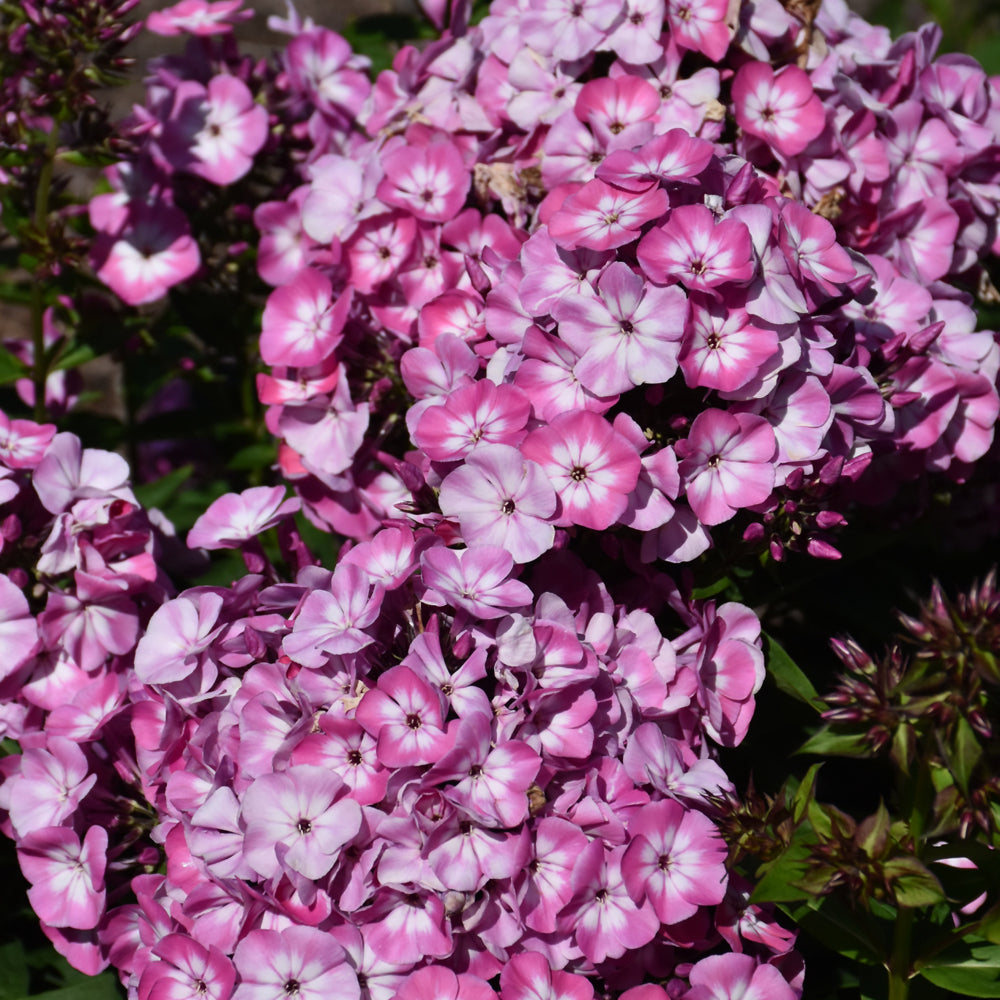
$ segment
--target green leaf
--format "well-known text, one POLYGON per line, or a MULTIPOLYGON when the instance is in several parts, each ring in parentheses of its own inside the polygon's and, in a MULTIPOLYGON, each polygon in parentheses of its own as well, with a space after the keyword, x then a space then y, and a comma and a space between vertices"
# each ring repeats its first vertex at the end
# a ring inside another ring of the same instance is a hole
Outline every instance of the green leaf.
POLYGON ((841 756, 861 758, 868 757, 871 753, 863 733, 844 733, 836 732, 829 726, 823 726, 796 751, 797 754, 812 754, 826 756, 841 756))
POLYGON ((57 361, 52 367, 52 371, 71 369, 79 367, 83 364, 92 360, 96 355, 94 349, 88 345, 78 345, 71 347, 58 357, 57 361))
POLYGON ((277 452, 275 443, 256 443, 240 449, 226 462, 226 468, 233 471, 240 471, 268 469, 277 462, 277 452))
POLYGON ((0 346, 0 385, 10 383, 22 378, 30 377, 30 368, 14 355, 0 346))
POLYGON ((768 864, 763 874, 757 881, 750 898, 752 903, 773 902, 793 902, 809 898, 811 894, 809 890, 795 884, 804 878, 808 871, 808 860, 812 853, 807 845, 794 843, 776 859, 768 864))
POLYGON ((731 586, 732 582, 728 576, 724 576, 711 584, 701 587, 692 589, 692 597, 697 600, 705 600, 716 596, 724 591, 731 586))
POLYGON ((918 963, 920 975, 938 987, 959 995, 975 997, 1000 997, 1000 945, 980 940, 962 941, 934 957, 930 963, 924 966, 918 963))
POLYGON ((807 814, 810 804, 814 799, 814 789, 819 770, 824 766, 822 761, 811 766, 802 780, 792 799, 792 811, 793 819, 796 824, 800 823, 803 818, 807 814))
POLYGON ((954 739, 950 746, 944 746, 947 765, 957 784, 963 792, 967 794, 972 773, 983 754, 983 750, 969 722, 963 717, 959 717, 955 730, 954 739))
POLYGON ((21 753, 21 747, 15 740, 9 737, 5 737, 0 743, 0 757, 4 757, 21 753))
POLYGON ((19 941, 12 941, 0 946, 0 1000, 11 1000, 25 995, 29 992, 30 972, 27 962, 23 944, 19 941))
POLYGON ((39 993, 31 994, 29 999, 26 995, 23 1000, 121 1000, 121 992, 117 979, 111 974, 106 972, 94 977, 83 977, 67 986, 39 993))
POLYGON ((766 660, 766 669, 778 688, 784 693, 798 700, 806 703, 818 711, 823 711, 826 707, 812 683, 806 675, 776 640, 771 635, 764 633, 767 641, 766 660))
POLYGON ((186 465, 152 482, 134 487, 134 493, 141 504, 148 509, 154 507, 161 508, 168 504, 190 477, 193 470, 193 465, 186 465))
POLYGON ((895 900, 899 906, 910 908, 929 906, 944 899, 945 894, 939 880, 916 858, 909 855, 889 859, 884 865, 883 870, 886 878, 891 884, 895 900))
POLYGON ((835 952, 854 961, 871 965, 883 965, 887 957, 886 937, 882 927, 864 910, 850 908, 835 896, 827 896, 793 908, 781 907, 800 928, 835 952))

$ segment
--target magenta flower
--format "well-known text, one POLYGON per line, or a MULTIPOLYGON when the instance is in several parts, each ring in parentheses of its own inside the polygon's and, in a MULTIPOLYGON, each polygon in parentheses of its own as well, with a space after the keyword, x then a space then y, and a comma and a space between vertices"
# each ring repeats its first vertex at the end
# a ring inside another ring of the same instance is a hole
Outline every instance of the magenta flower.
POLYGON ((396 995, 400 1000, 496 1000, 496 994, 485 980, 468 973, 457 974, 449 969, 438 966, 429 966, 415 970, 398 988, 396 995))
POLYGON ((708 956, 695 963, 689 974, 691 989, 681 996, 681 1000, 796 1000, 798 995, 775 967, 760 963, 751 955, 729 953, 722 955, 708 956))
POLYGON ((213 549, 237 548, 278 524, 285 518, 302 507, 299 498, 284 499, 286 491, 285 486, 273 487, 253 487, 238 494, 230 492, 215 500, 197 520, 187 536, 187 547, 213 549))
POLYGON ((234 961, 240 980, 232 1000, 287 1000, 291 996, 301 1000, 328 1000, 333 997, 349 1000, 360 1000, 360 989, 355 973, 347 962, 344 951, 327 933, 309 926, 292 926, 282 930, 252 930, 236 945, 234 961))
POLYGON ((379 677, 378 686, 366 692, 357 707, 355 717, 358 723, 378 741, 377 751, 379 762, 388 768, 435 762, 451 746, 453 735, 445 731, 440 697, 436 691, 406 666, 395 666, 379 677))
POLYGON ((428 589, 423 598, 424 603, 435 605, 452 604, 481 619, 500 618, 509 611, 529 604, 532 596, 530 589, 520 581, 507 579, 514 565, 513 556, 506 550, 495 546, 477 545, 459 552, 439 545, 423 553, 421 563, 423 578, 428 589))
POLYGON ((510 552, 516 563, 528 563, 553 546, 554 529, 549 520, 556 510, 556 494, 540 465, 523 458, 518 450, 508 445, 496 444, 479 447, 469 455, 465 463, 445 478, 440 488, 440 505, 443 513, 458 520, 467 544, 500 546, 510 552))
POLYGON ((197 244, 191 235, 187 219, 182 212, 168 204, 158 203, 155 207, 138 204, 130 204, 124 225, 114 233, 100 232, 94 244, 92 262, 98 277, 129 305, 139 305, 155 301, 163 297, 170 288, 192 276, 199 268, 201 261, 197 244))
POLYGON ((235 984, 235 970, 231 961, 219 948, 213 946, 205 947, 186 934, 172 933, 159 940, 153 949, 156 959, 148 963, 142 970, 138 986, 139 1000, 229 1000, 235 984))
POLYGON ((672 36, 680 47, 701 52, 714 62, 722 61, 729 47, 731 32, 726 20, 729 9, 728 0, 666 0, 666 15, 672 36))
POLYGON ((641 226, 663 214, 667 207, 668 202, 665 192, 657 186, 638 192, 620 190, 598 179, 594 179, 568 198, 550 220, 548 230, 553 240, 564 249, 588 248, 595 250, 610 250, 637 239, 641 226))
POLYGON ((68 820, 77 809, 81 801, 97 781, 97 775, 90 772, 85 755, 79 746, 70 740, 59 736, 49 736, 46 748, 38 747, 24 749, 20 761, 19 778, 10 791, 9 805, 10 821, 18 835, 23 837, 32 830, 58 826, 68 820))
POLYGON ((732 95, 737 122, 744 132, 759 137, 783 156, 790 157, 800 153, 824 130, 825 114, 822 102, 814 92, 809 76, 797 66, 787 64, 776 73, 767 63, 754 61, 743 65, 736 74, 732 87, 732 95))
POLYGON ((18 856, 22 872, 31 884, 28 894, 32 907, 42 920, 56 927, 80 929, 84 930, 96 927, 105 910, 105 872, 107 861, 108 834, 104 826, 89 827, 82 843, 72 830, 59 826, 30 831, 19 841, 18 856))
POLYGON ((640 263, 651 280, 659 284, 670 284, 678 280, 691 291, 709 291, 727 283, 744 284, 750 281, 755 272, 752 241, 746 226, 736 218, 724 218, 719 221, 705 205, 684 205, 672 211, 665 223, 649 231, 638 244, 637 255, 640 263))
POLYGON ((733 516, 738 508, 750 506, 765 501, 774 487, 775 473, 773 462, 777 449, 774 432, 765 419, 748 414, 709 409, 701 412, 692 423, 688 437, 677 444, 676 449, 682 460, 679 466, 688 501, 701 521, 710 526, 724 522, 733 516))
POLYGON ((385 176, 377 190, 378 197, 387 204, 406 210, 418 219, 430 222, 445 222, 454 218, 461 209, 470 186, 470 176, 465 167, 461 153, 455 145, 442 135, 425 145, 400 143, 382 154, 381 161, 385 176))
POLYGON ((139 678, 146 684, 164 684, 182 680, 191 675, 200 666, 209 647, 223 627, 217 623, 223 604, 221 595, 209 590, 180 596, 157 609, 137 645, 135 656, 135 669, 139 678))
POLYGON ((594 993, 593 982, 585 976, 553 969, 543 955, 533 952, 523 952, 513 956, 504 966, 500 974, 500 992, 503 1000, 592 1000, 594 993))
POLYGON ((598 281, 596 296, 584 285, 580 295, 566 297, 553 307, 553 315, 558 320, 560 337, 581 355, 572 372, 582 384, 598 396, 610 396, 643 384, 666 382, 677 370, 677 358, 688 312, 687 300, 679 288, 658 288, 647 284, 623 262, 614 262, 606 269, 598 281))
POLYGON ((0 574, 0 680, 9 676, 38 651, 41 642, 37 626, 24 593, 5 575, 0 574))
POLYGON ((342 332, 351 303, 350 291, 340 295, 334 304, 331 281, 313 268, 301 271, 288 283, 273 291, 268 298, 263 315, 260 342, 261 357, 267 364, 303 367, 319 364, 332 353, 342 338, 342 332))
POLYGON ((187 34, 202 36, 230 33, 232 29, 232 23, 253 17, 253 10, 239 10, 244 0, 217 0, 213 3, 206 0, 181 0, 169 8, 148 13, 145 24, 147 29, 155 34, 166 37, 187 34))
POLYGON ((283 772, 259 776, 243 796, 241 815, 246 828, 244 850, 245 858, 263 878, 275 877, 282 871, 298 872, 308 879, 319 879, 328 873, 338 861, 341 848, 355 836, 361 828, 362 814, 358 802, 347 796, 347 788, 339 777, 323 768, 299 764, 283 772))
POLYGON ((627 887, 634 900, 650 900, 660 921, 666 924, 674 924, 692 917, 699 907, 719 904, 725 895, 727 880, 726 862, 727 846, 712 821, 702 813, 682 807, 678 802, 665 800, 644 805, 629 821, 630 842, 622 859, 622 873, 627 887))
POLYGON ((542 467, 558 494, 560 502, 557 525, 577 524, 599 530, 610 527, 626 509, 628 495, 636 486, 642 461, 635 449, 602 418, 590 412, 561 414, 548 425, 531 432, 522 445, 523 454, 542 467))

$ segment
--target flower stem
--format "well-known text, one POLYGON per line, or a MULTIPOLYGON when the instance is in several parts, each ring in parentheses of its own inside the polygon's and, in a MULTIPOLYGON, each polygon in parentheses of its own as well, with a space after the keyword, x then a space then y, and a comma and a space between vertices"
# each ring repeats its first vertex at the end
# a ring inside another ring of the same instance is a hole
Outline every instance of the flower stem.
MULTIPOLYGON (((37 271, 33 277, 31 292, 31 324, 33 349, 32 379, 34 390, 34 415, 37 422, 44 422, 47 414, 45 391, 48 373, 48 360, 44 340, 44 318, 45 302, 41 276, 37 271)), ((35 198, 34 225, 40 239, 44 239, 49 211, 49 199, 53 177, 59 130, 58 122, 53 122, 46 144, 35 198)))

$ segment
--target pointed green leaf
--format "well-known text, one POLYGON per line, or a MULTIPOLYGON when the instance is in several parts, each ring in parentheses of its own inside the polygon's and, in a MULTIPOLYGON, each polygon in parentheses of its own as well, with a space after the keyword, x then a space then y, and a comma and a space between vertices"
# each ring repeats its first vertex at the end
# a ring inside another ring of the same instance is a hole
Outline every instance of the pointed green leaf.
POLYGON ((173 498, 190 477, 193 469, 192 465, 186 465, 152 482, 135 487, 134 492, 137 498, 144 507, 149 508, 157 507, 162 508, 173 498))
POLYGON ((860 963, 874 965, 883 965, 887 957, 886 936, 881 925, 862 909, 851 909, 834 894, 793 908, 781 907, 801 929, 837 953, 860 963))
POLYGON ((0 385, 10 383, 22 378, 30 377, 30 368, 14 355, 0 346, 0 385))
POLYGON ((798 824, 808 812, 809 806, 813 800, 816 780, 819 772, 823 765, 822 761, 811 766, 802 780, 794 795, 792 802, 792 813, 794 822, 798 824))
POLYGON ((750 898, 753 903, 772 902, 792 902, 809 898, 812 892, 796 884, 805 878, 808 872, 808 860, 811 855, 810 849, 805 844, 793 844, 776 859, 767 865, 764 872, 757 881, 750 898))
POLYGON ((954 737, 950 746, 946 746, 945 750, 948 767, 960 789, 967 793, 972 773, 984 752, 969 722, 963 717, 959 717, 954 732, 954 737))
POLYGON ((976 997, 1000 997, 1000 945, 980 940, 962 941, 934 957, 930 963, 919 967, 920 974, 934 985, 958 995, 976 997))
POLYGON ((818 711, 823 711, 826 707, 812 683, 806 675, 776 640, 770 635, 765 633, 767 643, 766 652, 766 669, 778 688, 784 693, 798 700, 806 703, 818 711))
POLYGON ((797 754, 811 754, 827 756, 866 757, 871 755, 870 750, 867 744, 865 734, 861 733, 848 733, 836 732, 829 726, 823 726, 796 751, 797 754))
POLYGON ((897 904, 902 907, 911 908, 929 906, 944 899, 945 894, 939 881, 917 858, 910 856, 901 856, 888 860, 882 869, 891 886, 897 904))

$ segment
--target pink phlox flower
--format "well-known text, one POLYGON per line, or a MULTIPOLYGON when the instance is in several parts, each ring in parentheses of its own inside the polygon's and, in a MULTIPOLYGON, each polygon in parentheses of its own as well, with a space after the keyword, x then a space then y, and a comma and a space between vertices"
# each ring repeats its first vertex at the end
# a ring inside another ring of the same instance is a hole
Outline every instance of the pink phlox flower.
POLYGON ((358 158, 327 154, 309 164, 310 183, 302 207, 302 225, 305 232, 319 244, 327 245, 333 242, 345 242, 355 233, 359 224, 385 210, 375 195, 379 174, 378 168, 373 156, 362 164, 358 158))
POLYGON ((369 914, 370 922, 365 925, 365 946, 384 961, 412 968, 415 964, 428 958, 442 958, 451 955, 454 947, 450 919, 446 914, 442 900, 435 894, 422 894, 389 890, 381 890, 369 914))
POLYGON ((410 969, 410 964, 398 965, 388 961, 376 953, 367 945, 366 926, 358 927, 348 924, 333 926, 328 933, 344 948, 348 961, 358 976, 362 1000, 392 1000, 396 993, 398 987, 410 969))
MULTIPOLYGON (((211 78, 198 104, 198 129, 190 136, 189 155, 177 166, 221 186, 231 184, 246 175, 252 167, 254 158, 266 142, 269 130, 267 109, 255 101, 248 87, 235 76, 221 74, 211 78)), ((162 141, 167 142, 168 128, 162 141)), ((179 89, 189 84, 186 80, 179 89)))
POLYGON ((665 924, 674 924, 693 916, 699 907, 719 904, 725 895, 727 879, 726 865, 727 847, 715 825, 702 813, 686 808, 676 801, 664 800, 646 805, 630 818, 629 825, 631 840, 622 859, 622 872, 626 885, 634 900, 650 899, 658 918, 665 924))
POLYGON ((681 995, 681 1000, 765 1000, 796 1000, 798 995, 775 967, 765 964, 760 964, 756 958, 746 954, 729 953, 702 958, 693 965, 689 974, 691 989, 681 995))
POLYGON ((636 66, 640 66, 657 61, 662 51, 660 40, 665 14, 664 0, 625 0, 622 18, 617 23, 601 47, 615 53, 619 59, 636 66))
POLYGON ((543 55, 552 56, 555 61, 571 61, 583 58, 601 45, 620 12, 619 0, 542 0, 530 7, 519 26, 524 43, 543 55))
POLYGON ((15 585, 8 576, 0 574, 0 665, 0 681, 14 673, 40 649, 41 641, 37 626, 22 589, 15 585))
POLYGON ((545 333, 536 327, 531 327, 526 333, 521 347, 524 357, 514 375, 513 383, 531 398, 534 415, 544 421, 550 421, 562 413, 587 409, 601 415, 617 401, 617 394, 606 396, 597 395, 586 388, 576 375, 574 370, 581 356, 562 339, 545 333))
POLYGON ((608 396, 626 391, 641 384, 666 382, 676 372, 678 355, 688 313, 687 300, 679 288, 660 288, 647 284, 626 263, 618 261, 608 266, 598 281, 595 295, 584 285, 580 295, 564 298, 552 308, 559 325, 559 335, 581 356, 573 372, 584 386, 598 396, 608 396))
POLYGON ((695 805, 703 802, 708 795, 716 795, 732 790, 732 785, 720 766, 710 758, 700 758, 683 742, 665 735, 660 726, 653 722, 643 722, 629 737, 623 759, 627 774, 637 784, 650 786, 662 794, 695 805))
POLYGON ((313 269, 301 270, 286 284, 271 292, 264 310, 260 343, 261 356, 267 364, 305 367, 319 364, 333 352, 342 339, 342 333, 352 301, 350 286, 338 295, 335 302, 332 284, 326 276, 313 269))
POLYGON ((886 134, 883 141, 892 169, 892 200, 894 204, 903 205, 930 197, 947 197, 950 176, 962 163, 965 158, 946 122, 935 117, 925 120, 925 107, 922 101, 910 100, 896 105, 886 120, 886 134))
POLYGON ((617 248, 637 238, 642 227, 665 212, 669 203, 666 194, 660 187, 651 187, 643 191, 628 191, 616 188, 598 179, 590 181, 563 202, 559 210, 552 215, 548 227, 550 235, 559 246, 568 250, 586 248, 601 251, 617 248))
POLYGON ((283 639, 283 649, 286 654, 306 666, 319 667, 326 662, 326 654, 342 655, 359 651, 372 643, 375 638, 365 630, 377 620, 384 596, 384 589, 359 567, 351 564, 342 564, 334 571, 329 590, 315 591, 307 596, 295 619, 292 632, 283 639))
POLYGON ((55 927, 89 930, 97 926, 105 910, 105 873, 107 860, 108 832, 103 826, 89 826, 82 842, 72 829, 58 826, 29 831, 18 844, 18 858, 25 877, 31 884, 27 895, 35 912, 45 922, 55 927))
POLYGON ((572 111, 576 97, 582 87, 575 76, 565 70, 560 63, 551 64, 527 46, 515 56, 508 69, 508 88, 511 92, 506 102, 506 111, 511 120, 521 128, 529 131, 541 124, 549 124, 562 114, 572 111))
POLYGON ((479 824, 460 812, 455 812, 441 821, 427 836, 423 852, 435 876, 448 891, 479 892, 491 880, 499 881, 509 879, 522 869, 530 854, 530 835, 525 828, 510 832, 479 824))
POLYGON ((63 648, 77 664, 87 671, 93 671, 103 664, 109 654, 129 654, 135 645, 139 629, 139 618, 135 603, 125 595, 128 585, 124 579, 94 577, 79 570, 75 574, 76 594, 53 591, 49 593, 45 609, 38 617, 39 632, 49 648, 63 648))
POLYGON ((405 352, 400 360, 400 373, 407 390, 419 401, 439 396, 445 397, 454 390, 471 383, 479 368, 479 360, 468 345, 456 335, 446 333, 435 339, 432 348, 415 347, 405 352))
POLYGON ((378 761, 386 767, 400 767, 435 762, 453 744, 454 732, 451 726, 446 733, 440 694, 408 667, 396 666, 381 675, 376 686, 365 693, 357 707, 355 717, 358 723, 378 741, 378 761))
POLYGON ((128 485, 129 473, 128 465, 122 457, 111 452, 95 449, 83 449, 79 438, 69 432, 56 435, 33 475, 33 485, 42 503, 50 513, 58 514, 67 509, 75 500, 96 498, 118 498, 136 505, 135 497, 128 485))
POLYGON ((484 648, 476 648, 453 673, 441 650, 438 619, 435 615, 422 632, 413 639, 406 657, 401 661, 401 665, 409 667, 426 680, 437 686, 445 701, 460 719, 474 713, 490 715, 491 710, 489 699, 478 683, 487 676, 486 662, 487 652, 484 648))
POLYGON ((441 966, 433 965, 418 969, 410 974, 399 986, 396 995, 400 1000, 495 1000, 496 995, 487 982, 479 977, 468 973, 457 974, 451 970, 441 966))
POLYGON ((0 462, 12 469, 33 469, 38 465, 55 436, 57 429, 53 424, 38 424, 30 420, 11 419, 0 411, 0 462))
POLYGON ((830 223, 796 202, 789 200, 781 205, 781 226, 779 232, 780 244, 790 262, 794 264, 800 275, 815 282, 828 296, 839 296, 841 292, 836 283, 850 282, 857 274, 857 270, 846 251, 836 243, 836 232, 830 223))
POLYGON ((325 28, 305 27, 288 43, 284 53, 284 62, 289 82, 293 89, 307 96, 323 114, 351 118, 358 113, 371 91, 371 84, 367 76, 368 60, 354 53, 347 41, 336 33, 325 28))
POLYGON ((535 831, 531 858, 524 867, 523 874, 518 883, 518 896, 525 925, 536 932, 551 933, 556 930, 557 916, 573 895, 572 873, 580 852, 587 846, 587 839, 579 827, 565 819, 550 816, 541 819, 535 831))
POLYGON ((951 269, 961 222, 957 213, 945 199, 929 198, 896 209, 881 218, 879 230, 869 249, 889 257, 905 277, 919 284, 925 284, 943 278, 951 269))
POLYGON ((773 462, 777 449, 774 432, 765 419, 749 414, 736 414, 710 408, 698 414, 691 426, 688 437, 677 444, 676 451, 682 459, 679 467, 688 501, 700 520, 707 525, 719 524, 731 518, 737 509, 764 502, 774 488, 775 474, 773 462))
POLYGON ((671 36, 680 47, 700 52, 714 62, 720 62, 728 50, 731 37, 731 30, 727 21, 729 6, 728 0, 666 0, 666 14, 671 36))
POLYGON ((743 131, 762 139, 782 156, 791 157, 803 152, 809 144, 821 134, 825 126, 825 114, 823 104, 815 93, 808 75, 796 65, 786 65, 776 73, 767 63, 754 61, 744 64, 736 74, 731 89, 737 123, 743 131))
POLYGON ((699 685, 698 698, 704 710, 703 725, 713 740, 726 746, 737 746, 745 735, 754 707, 753 699, 764 680, 764 661, 760 646, 760 621, 752 611, 741 604, 729 602, 712 611, 708 631, 699 647, 696 667, 699 685))
POLYGON ((188 279, 199 269, 201 262, 198 245, 191 235, 187 217, 178 209, 167 203, 158 204, 154 207, 131 202, 119 228, 99 233, 92 248, 91 262, 99 278, 128 305, 135 306, 155 301, 163 297, 171 287, 188 279))
POLYGON ((311 880, 323 878, 339 861, 341 849, 360 831, 362 819, 361 806, 348 795, 348 789, 340 777, 323 768, 309 765, 296 765, 281 773, 262 775, 255 780, 242 798, 241 815, 245 828, 244 854, 250 865, 264 878, 274 877, 284 870, 298 873, 311 880))
POLYGON ((354 720, 339 717, 327 712, 319 720, 320 733, 309 733, 295 748, 292 757, 293 763, 320 766, 336 773, 350 790, 350 796, 362 805, 372 805, 382 801, 390 774, 377 760, 376 740, 354 720))
POLYGON ((608 851, 600 840, 594 840, 579 854, 573 873, 574 895, 563 910, 559 923, 573 932, 579 946, 590 961, 598 963, 610 958, 619 958, 629 951, 637 949, 651 941, 659 930, 660 923, 649 900, 637 905, 627 891, 621 872, 621 862, 625 848, 608 851))
POLYGON ((10 822, 20 838, 32 830, 61 825, 77 811, 81 802, 97 781, 97 773, 91 773, 84 753, 75 742, 60 736, 49 736, 46 747, 27 748, 22 752, 17 779, 12 779, 8 805, 10 822))
POLYGON ((604 266, 613 259, 613 253, 586 249, 567 250, 557 245, 546 228, 534 233, 524 245, 521 256, 524 272, 518 288, 520 303, 532 316, 550 313, 557 302, 565 297, 574 295, 588 282, 595 283, 604 266))
MULTIPOLYGON (((542 180, 551 197, 555 195, 560 201, 569 193, 560 189, 564 185, 580 185, 594 178, 597 166, 603 159, 606 153, 603 143, 570 111, 558 117, 550 127, 542 142, 542 180)), ((540 221, 546 222, 552 211, 546 212, 547 204, 543 203, 539 216, 540 221)))
POLYGON ((818 459, 822 456, 824 439, 835 417, 830 396, 820 380, 814 376, 796 373, 780 382, 776 389, 768 396, 749 404, 737 404, 736 409, 756 413, 767 419, 773 430, 778 444, 778 461, 782 463, 800 463, 818 459))
POLYGON ((585 976, 552 968, 544 956, 535 952, 525 951, 512 956, 500 972, 500 995, 503 1000, 592 1000, 594 993, 593 982, 585 976))
POLYGON ((330 251, 325 250, 305 233, 302 208, 308 189, 301 187, 292 192, 287 201, 262 203, 254 209, 253 221, 260 235, 257 253, 257 267, 260 278, 273 287, 278 287, 291 280, 300 271, 314 263, 339 261, 340 248, 330 251))
POLYGON ((440 335, 451 335, 471 344, 484 339, 485 331, 483 320, 483 300, 477 293, 461 290, 453 290, 445 292, 425 305, 420 311, 417 323, 419 345, 426 347, 431 346, 440 335))
POLYGON ((171 7, 148 13, 144 27, 155 34, 166 37, 187 34, 199 36, 226 34, 232 31, 233 23, 251 18, 253 10, 239 10, 244 0, 218 0, 211 2, 204 0, 181 0, 171 7))
POLYGON ((557 526, 576 524, 600 530, 610 527, 625 510, 629 493, 636 487, 641 463, 639 455, 627 440, 618 435, 606 420, 591 412, 561 414, 547 425, 531 432, 522 444, 522 453, 543 468, 558 493, 560 504, 557 526))
POLYGON ((385 176, 377 188, 378 197, 385 203, 410 212, 418 219, 430 222, 445 222, 455 217, 463 205, 471 183, 470 173, 465 168, 461 150, 442 136, 424 145, 416 146, 401 142, 393 145, 382 153, 382 165, 385 176))
POLYGON ((341 565, 356 565, 373 581, 386 590, 393 590, 403 585, 417 565, 416 546, 411 532, 400 528, 388 527, 378 532, 371 540, 355 546, 341 559, 341 565))
POLYGON ((446 476, 441 485, 439 499, 442 512, 447 516, 457 518, 466 544, 496 545, 509 551, 517 563, 527 563, 551 548, 554 540, 554 529, 550 520, 556 509, 556 494, 539 465, 524 458, 516 448, 503 444, 484 445, 469 454, 464 464, 446 476))
POLYGON ((352 401, 349 381, 346 376, 339 379, 332 396, 319 396, 302 405, 289 405, 282 408, 278 422, 278 428, 288 445, 297 452, 304 468, 315 475, 326 480, 333 489, 347 485, 338 478, 352 466, 356 454, 363 442, 370 420, 370 408, 366 402, 356 404, 352 401))
POLYGON ((530 589, 520 581, 509 579, 514 563, 512 554, 494 546, 478 545, 459 551, 440 546, 425 551, 421 557, 422 576, 427 589, 422 599, 427 604, 442 606, 450 604, 480 619, 498 618, 509 612, 530 604, 532 597, 530 589))
POLYGON ((205 947, 187 934, 175 933, 162 938, 153 949, 155 959, 143 967, 138 986, 138 995, 141 1000, 229 1000, 235 984, 236 972, 230 959, 218 947, 205 947))
POLYGON ((221 549, 238 547, 273 527, 302 507, 299 498, 285 499, 285 486, 274 487, 253 487, 240 493, 228 493, 214 501, 197 520, 188 535, 187 542, 189 548, 221 549))
POLYGON ((589 688, 578 686, 561 686, 554 690, 539 690, 529 700, 530 715, 517 731, 517 736, 547 759, 567 758, 581 760, 588 758, 594 751, 595 731, 593 720, 598 709, 597 697, 589 688))
POLYGON ((708 292, 727 283, 746 284, 754 277, 756 266, 753 256, 753 247, 747 227, 736 218, 724 218, 718 221, 710 209, 703 205, 684 205, 671 211, 665 223, 649 231, 639 243, 637 254, 640 265, 651 280, 662 285, 680 281, 688 290, 708 292))
POLYGON ((136 646, 135 665, 136 674, 143 683, 157 685, 184 680, 197 670, 207 655, 207 651, 225 626, 218 621, 224 602, 221 594, 212 590, 191 590, 163 605, 155 611, 143 635, 136 646))
POLYGON ((636 149, 616 149, 597 168, 597 177, 620 188, 628 190, 644 190, 657 181, 691 183, 706 169, 715 154, 713 144, 689 134, 684 128, 673 128, 663 134, 656 135, 636 149))
POLYGON ((284 1000, 291 995, 303 1000, 329 1000, 332 996, 348 1000, 360 1000, 360 989, 356 975, 348 963, 343 949, 324 931, 309 926, 292 926, 279 930, 253 929, 237 944, 233 960, 240 979, 232 1000, 284 1000))
POLYGON ((628 149, 640 145, 652 136, 652 119, 659 106, 659 95, 651 84, 638 77, 623 76, 615 78, 606 77, 588 81, 579 92, 573 111, 581 121, 588 125, 609 151, 621 148, 628 149))
POLYGON ((411 255, 415 244, 417 232, 417 222, 412 216, 401 212, 390 214, 380 214, 362 222, 345 245, 344 251, 350 266, 350 280, 360 293, 369 294, 375 291, 378 286, 394 277, 411 255))
POLYGON ((711 297, 692 293, 690 318, 679 360, 687 384, 693 387, 700 386, 730 392, 743 386, 756 376, 765 362, 778 351, 778 336, 774 331, 753 325, 746 311, 738 306, 725 304, 711 297))
POLYGON ((441 404, 426 409, 420 418, 413 433, 414 443, 430 458, 436 461, 453 461, 470 455, 476 448, 492 444, 518 445, 522 441, 530 412, 530 401, 522 391, 510 385, 496 385, 487 378, 453 390, 441 404))
POLYGON ((452 749, 438 761, 428 774, 428 781, 455 782, 446 789, 446 797, 483 823, 493 827, 512 828, 528 819, 528 789, 537 775, 541 764, 539 754, 518 740, 498 741, 494 747, 491 717, 476 713, 464 717, 460 722, 452 749))

